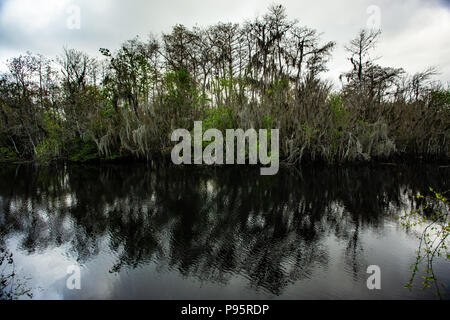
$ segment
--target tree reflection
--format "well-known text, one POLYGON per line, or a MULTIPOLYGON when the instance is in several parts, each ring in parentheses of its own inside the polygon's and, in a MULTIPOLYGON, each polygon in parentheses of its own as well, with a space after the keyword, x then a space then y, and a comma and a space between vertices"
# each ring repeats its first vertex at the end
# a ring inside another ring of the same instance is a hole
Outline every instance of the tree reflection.
POLYGON ((109 248, 119 257, 109 270, 112 274, 124 268, 135 268, 153 261, 161 268, 176 270, 185 277, 194 277, 201 280, 226 284, 232 276, 238 274, 248 279, 251 286, 278 295, 291 283, 310 276, 314 265, 328 266, 329 252, 322 240, 331 234, 347 243, 344 256, 356 279, 365 273, 360 234, 366 227, 376 231, 386 219, 392 219, 408 207, 408 195, 427 189, 429 185, 448 189, 448 179, 441 179, 442 170, 432 169, 418 171, 413 168, 309 168, 300 172, 285 170, 272 177, 259 177, 257 170, 236 168, 209 169, 157 167, 141 164, 131 166, 107 166, 1 167, 0 175, 0 233, 5 235, 0 241, 14 234, 22 234, 20 248, 31 254, 53 246, 70 245, 70 253, 82 264, 100 253, 102 240, 107 239, 109 248))

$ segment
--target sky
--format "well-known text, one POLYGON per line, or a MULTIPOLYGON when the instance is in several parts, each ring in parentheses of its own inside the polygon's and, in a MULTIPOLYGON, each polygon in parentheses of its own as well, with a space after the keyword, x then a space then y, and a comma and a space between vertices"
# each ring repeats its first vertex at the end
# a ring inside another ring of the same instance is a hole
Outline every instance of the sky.
POLYGON ((411 74, 422 71, 430 66, 436 66, 441 73, 434 78, 446 84, 450 81, 450 0, 277 0, 131 0, 0 0, 0 71, 6 71, 6 60, 29 51, 55 57, 61 53, 64 46, 81 50, 93 55, 99 55, 98 48, 117 49, 121 43, 138 35, 144 40, 149 34, 159 35, 163 32, 167 33, 176 24, 183 24, 188 27, 197 26, 207 26, 219 22, 243 22, 264 14, 271 4, 282 4, 287 10, 289 19, 297 19, 301 24, 315 29, 321 33, 323 41, 335 41, 337 46, 328 65, 330 71, 324 76, 337 83, 340 74, 352 68, 343 46, 356 36, 361 27, 379 27, 383 31, 377 48, 372 55, 381 66, 400 67, 411 74))

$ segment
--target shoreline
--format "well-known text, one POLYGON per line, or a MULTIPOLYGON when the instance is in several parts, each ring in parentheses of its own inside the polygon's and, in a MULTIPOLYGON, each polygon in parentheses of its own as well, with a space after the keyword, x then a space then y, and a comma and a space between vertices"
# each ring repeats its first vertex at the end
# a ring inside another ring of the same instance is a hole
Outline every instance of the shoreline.
MULTIPOLYGON (((330 163, 322 160, 306 160, 296 163, 291 163, 281 160, 279 164, 280 168, 297 168, 314 166, 321 167, 337 167, 374 166, 390 166, 413 165, 419 164, 422 165, 435 165, 443 168, 450 167, 450 158, 425 156, 397 155, 396 156, 387 158, 376 158, 368 160, 352 161, 346 161, 341 163, 335 162, 330 163)), ((5 165, 30 165, 49 166, 53 164, 97 165, 112 164, 121 164, 126 165, 134 163, 144 164, 149 163, 167 164, 174 167, 222 168, 229 168, 235 166, 240 167, 251 168, 262 167, 259 165, 249 165, 251 164, 237 165, 218 164, 208 165, 204 164, 198 165, 193 164, 187 165, 176 165, 171 162, 170 157, 165 157, 160 155, 153 158, 145 159, 130 157, 126 157, 114 159, 104 159, 98 158, 85 161, 73 161, 66 159, 57 159, 46 162, 35 160, 5 161, 0 160, 0 166, 5 165)))

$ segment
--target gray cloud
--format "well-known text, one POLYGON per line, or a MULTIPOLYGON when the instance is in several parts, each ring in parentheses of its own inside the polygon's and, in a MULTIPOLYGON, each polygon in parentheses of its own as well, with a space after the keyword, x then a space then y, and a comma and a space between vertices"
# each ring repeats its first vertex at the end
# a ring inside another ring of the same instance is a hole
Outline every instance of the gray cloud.
MULTIPOLYGON (((148 1, 142 0, 125 1, 119 0, 0 0, 0 60, 4 63, 0 68, 4 69, 6 59, 28 51, 54 56, 59 54, 64 46, 81 49, 91 54, 97 54, 100 47, 115 49, 124 41, 138 35, 144 38, 150 33, 158 35, 162 32, 168 32, 173 25, 180 23, 188 26, 213 24, 219 21, 226 22, 242 22, 264 13, 273 0, 231 0, 225 1, 193 0, 189 1, 183 0, 148 1), (81 9, 81 28, 72 30, 66 27, 70 14, 67 9, 74 5, 81 9)), ((365 27, 370 16, 366 11, 372 4, 380 8, 381 27, 384 33, 374 56, 382 56, 378 62, 385 66, 403 67, 407 71, 412 73, 420 71, 431 65, 439 66, 441 74, 436 78, 445 82, 450 81, 450 1, 438 0, 365 0, 361 1, 349 0, 333 1, 317 0, 313 1, 285 0, 276 2, 286 6, 290 19, 298 19, 300 23, 314 28, 323 33, 323 41, 335 40, 338 45, 329 64, 330 71, 326 77, 336 81, 340 73, 350 69, 343 46, 356 35, 359 29, 365 27)))

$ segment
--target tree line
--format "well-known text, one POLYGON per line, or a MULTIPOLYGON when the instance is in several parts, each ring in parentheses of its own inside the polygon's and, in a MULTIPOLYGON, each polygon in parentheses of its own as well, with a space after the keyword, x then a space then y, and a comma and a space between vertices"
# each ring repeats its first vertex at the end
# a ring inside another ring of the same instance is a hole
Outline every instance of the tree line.
POLYGON ((171 131, 180 128, 192 129, 195 121, 203 121, 205 130, 212 128, 223 130, 233 128, 280 129, 280 156, 284 162, 294 164, 304 161, 324 161, 332 163, 388 158, 395 156, 449 158, 450 119, 449 115, 450 89, 430 81, 438 70, 431 68, 411 76, 402 69, 380 66, 369 56, 380 36, 380 31, 363 29, 346 47, 350 70, 340 76, 342 87, 339 91, 323 77, 336 42, 322 42, 319 32, 288 18, 284 6, 272 5, 266 14, 241 24, 221 23, 206 27, 175 25, 170 32, 159 37, 151 36, 145 41, 137 37, 122 44, 118 50, 100 49, 103 59, 95 58, 75 49, 65 48, 63 54, 54 59, 31 53, 8 60, 8 72, 0 76, 0 159, 4 161, 31 160, 50 161, 55 160, 86 161, 96 159, 139 158, 148 159, 168 154, 173 144, 170 140, 171 131))

